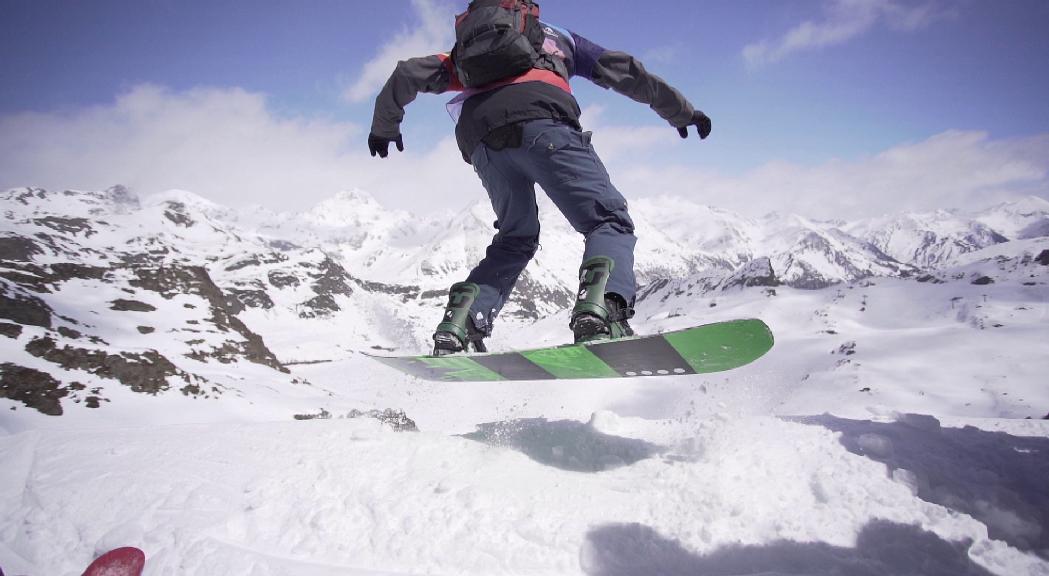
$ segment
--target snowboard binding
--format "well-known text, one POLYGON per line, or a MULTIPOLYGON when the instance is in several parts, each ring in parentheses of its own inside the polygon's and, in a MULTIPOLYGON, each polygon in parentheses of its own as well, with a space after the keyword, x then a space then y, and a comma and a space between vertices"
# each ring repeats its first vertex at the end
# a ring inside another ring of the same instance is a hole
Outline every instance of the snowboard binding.
POLYGON ((488 352, 483 340, 489 333, 478 328, 470 315, 470 308, 481 290, 476 284, 467 282, 453 284, 449 292, 449 300, 444 313, 443 320, 439 324, 433 336, 434 342, 433 356, 438 356, 466 352, 488 352))
POLYGON ((587 259, 580 268, 580 285, 570 324, 574 337, 574 343, 580 343, 621 338, 634 335, 634 331, 630 326, 628 320, 634 316, 634 309, 620 294, 605 292, 605 287, 614 265, 613 259, 602 256, 587 259))

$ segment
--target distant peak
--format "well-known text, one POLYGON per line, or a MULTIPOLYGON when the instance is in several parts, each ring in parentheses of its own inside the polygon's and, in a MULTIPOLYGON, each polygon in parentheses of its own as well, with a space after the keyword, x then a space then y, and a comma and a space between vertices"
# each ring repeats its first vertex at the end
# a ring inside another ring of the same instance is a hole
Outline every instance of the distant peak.
POLYGON ((173 202, 208 210, 223 210, 224 207, 204 197, 189 191, 177 189, 173 189, 149 195, 145 200, 145 204, 150 205, 157 205, 169 202, 173 202))
POLYGON ((1043 211, 1049 211, 1049 200, 1035 195, 1029 195, 1017 199, 1004 202, 997 206, 998 209, 1006 209, 1014 211, 1030 212, 1043 211))
POLYGON ((377 204, 378 202, 372 194, 364 190, 355 187, 354 189, 341 191, 336 194, 333 198, 333 200, 357 203, 377 204))

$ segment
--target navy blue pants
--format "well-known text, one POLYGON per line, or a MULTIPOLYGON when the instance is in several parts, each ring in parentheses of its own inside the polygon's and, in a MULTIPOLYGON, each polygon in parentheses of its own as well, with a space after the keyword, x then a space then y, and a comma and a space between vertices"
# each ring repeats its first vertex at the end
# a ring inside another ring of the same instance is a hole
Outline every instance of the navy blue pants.
POLYGON ((633 255, 636 237, 625 199, 610 181, 607 171, 590 143, 590 134, 551 120, 537 120, 524 123, 521 147, 494 150, 482 143, 472 152, 471 161, 489 196, 497 218, 497 232, 486 252, 485 258, 474 268, 467 280, 480 286, 480 293, 471 308, 471 315, 488 326, 504 305, 517 279, 535 253, 538 246, 540 229, 535 192, 537 182, 574 228, 585 237, 584 261, 597 255, 613 258, 614 268, 605 292, 616 292, 632 303, 636 292, 633 255))

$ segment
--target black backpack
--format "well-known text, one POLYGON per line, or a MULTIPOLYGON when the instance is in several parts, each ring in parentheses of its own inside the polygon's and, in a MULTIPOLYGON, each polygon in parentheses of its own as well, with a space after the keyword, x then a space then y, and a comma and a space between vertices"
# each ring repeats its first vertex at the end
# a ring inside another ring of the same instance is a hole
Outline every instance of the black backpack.
POLYGON ((533 68, 539 59, 544 36, 539 23, 539 5, 531 0, 473 0, 466 11, 455 18, 456 42, 452 52, 452 58, 458 78, 464 87, 475 87, 522 74, 533 68))

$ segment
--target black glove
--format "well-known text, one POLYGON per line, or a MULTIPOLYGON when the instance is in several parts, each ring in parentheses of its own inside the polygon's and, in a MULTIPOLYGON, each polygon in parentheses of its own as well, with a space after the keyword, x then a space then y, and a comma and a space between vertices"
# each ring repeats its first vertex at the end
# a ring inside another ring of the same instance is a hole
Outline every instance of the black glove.
POLYGON ((372 158, 378 154, 380 158, 387 158, 389 151, 389 146, 391 142, 396 144, 398 151, 404 152, 403 137, 399 134, 394 139, 377 136, 373 133, 368 136, 368 145, 372 158))
POLYGON ((702 112, 698 110, 695 110, 691 120, 686 126, 678 128, 678 132, 682 138, 687 138, 688 134, 688 127, 693 125, 697 127, 697 131, 701 139, 704 139, 708 137, 712 129, 711 119, 702 112))

